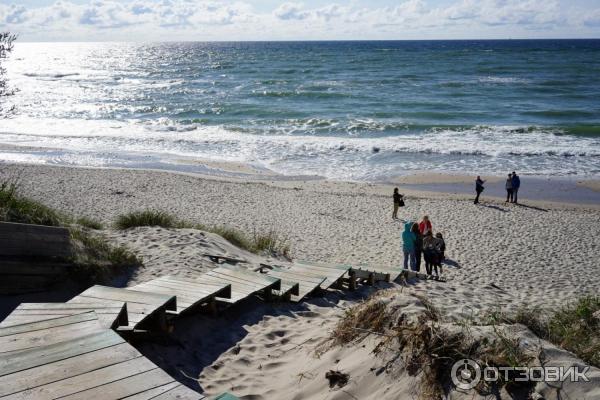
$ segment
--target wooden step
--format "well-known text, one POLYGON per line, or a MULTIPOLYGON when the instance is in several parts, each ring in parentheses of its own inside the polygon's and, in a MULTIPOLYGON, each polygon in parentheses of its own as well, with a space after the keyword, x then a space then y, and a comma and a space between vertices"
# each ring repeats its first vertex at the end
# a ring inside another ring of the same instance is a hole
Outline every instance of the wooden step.
POLYGON ((166 399, 199 400, 205 397, 179 383, 143 356, 139 352, 113 331, 104 329, 98 332, 76 338, 76 339, 7 354, 0 354, 0 398, 7 399, 92 399, 114 400, 126 398, 131 399, 166 399))
POLYGON ((115 328, 128 325, 128 321, 126 303, 117 301, 104 304, 92 303, 22 303, 7 317, 0 323, 0 327, 5 327, 20 324, 39 321, 78 314, 91 311, 95 312, 98 318, 99 323, 105 328, 115 328))
POLYGON ((175 296, 134 290, 123 288, 116 288, 98 285, 94 285, 79 295, 68 301, 68 303, 91 303, 99 305, 107 305, 112 304, 116 301, 127 302, 128 321, 130 326, 139 329, 158 329, 162 330, 167 329, 167 323, 165 314, 165 310, 177 311, 177 304, 175 296))
POLYGON ((225 298, 231 298, 231 284, 227 283, 198 282, 188 278, 169 276, 162 277, 127 288, 129 290, 135 290, 173 296, 177 297, 177 314, 183 314, 194 311, 203 306, 206 306, 212 303, 216 297, 225 298))

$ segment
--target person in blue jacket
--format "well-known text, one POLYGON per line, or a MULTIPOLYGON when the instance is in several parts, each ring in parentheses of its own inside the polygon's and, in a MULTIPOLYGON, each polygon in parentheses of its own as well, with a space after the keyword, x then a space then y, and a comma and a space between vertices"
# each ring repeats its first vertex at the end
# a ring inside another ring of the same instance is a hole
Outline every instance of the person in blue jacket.
POLYGON ((520 179, 518 175, 517 175, 515 171, 513 171, 512 174, 512 180, 511 178, 512 184, 512 188, 513 196, 512 203, 517 203, 518 197, 518 192, 520 185, 520 179))
POLYGON ((408 269, 409 259, 410 263, 411 270, 416 271, 416 235, 411 230, 414 222, 407 222, 404 226, 404 231, 402 234, 403 247, 404 261, 404 269, 408 269))

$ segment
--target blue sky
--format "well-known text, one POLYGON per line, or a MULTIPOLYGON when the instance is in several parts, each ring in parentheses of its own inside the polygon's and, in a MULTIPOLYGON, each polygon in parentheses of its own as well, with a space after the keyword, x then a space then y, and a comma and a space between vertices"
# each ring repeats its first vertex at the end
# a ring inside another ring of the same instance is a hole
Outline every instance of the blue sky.
POLYGON ((102 41, 106 40, 129 41, 164 40, 307 40, 330 39, 410 39, 563 38, 600 37, 600 0, 356 0, 346 1, 316 0, 294 1, 253 0, 0 0, 0 30, 16 31, 22 41, 102 41))

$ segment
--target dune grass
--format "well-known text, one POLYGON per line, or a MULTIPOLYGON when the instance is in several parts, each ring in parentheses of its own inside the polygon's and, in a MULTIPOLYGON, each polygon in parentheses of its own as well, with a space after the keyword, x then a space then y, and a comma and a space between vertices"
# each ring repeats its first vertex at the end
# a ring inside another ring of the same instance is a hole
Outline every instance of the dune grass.
POLYGON ((72 278, 78 281, 88 283, 99 283, 106 282, 116 274, 120 273, 126 267, 133 267, 141 265, 142 261, 125 247, 112 245, 102 237, 96 234, 92 234, 88 229, 102 229, 103 225, 99 221, 86 217, 74 219, 51 208, 41 203, 25 197, 18 194, 18 180, 11 180, 0 183, 0 221, 60 227, 64 227, 69 230, 73 253, 71 257, 65 261, 72 263, 75 268, 69 269, 73 273, 72 278))
MULTIPOLYGON (((519 339, 508 335, 502 325, 489 325, 485 334, 475 334, 468 323, 460 323, 444 322, 441 314, 425 297, 419 296, 424 308, 421 314, 414 319, 396 314, 397 309, 376 294, 367 300, 349 309, 333 330, 331 341, 333 345, 354 345, 372 335, 377 338, 373 353, 382 356, 388 360, 386 368, 393 368, 392 364, 397 362, 412 376, 419 376, 419 398, 429 400, 445 398, 452 386, 450 373, 455 362, 465 359, 477 360, 478 364, 499 367, 512 367, 528 365, 533 356, 524 352, 519 344, 519 339)), ((504 387, 527 392, 533 389, 529 383, 521 383, 514 380, 502 381, 495 383, 481 382, 475 389, 480 393, 490 394, 504 387)))
POLYGON ((67 217, 58 212, 38 202, 19 195, 17 191, 18 184, 14 182, 3 182, 0 186, 0 221, 9 222, 33 224, 49 226, 62 226, 66 224, 67 217))
POLYGON ((185 221, 179 219, 173 215, 163 211, 147 209, 149 210, 138 211, 132 212, 118 216, 115 224, 115 228, 122 230, 130 229, 136 227, 153 226, 157 226, 165 228, 188 228, 201 230, 217 234, 227 240, 234 245, 238 247, 257 254, 265 252, 272 254, 281 255, 289 258, 290 254, 290 247, 288 241, 272 230, 265 233, 261 233, 255 232, 250 236, 234 228, 223 226, 212 226, 200 224, 195 224, 185 221))
POLYGON ((105 227, 104 226, 101 222, 92 218, 83 216, 77 219, 76 222, 78 225, 91 229, 97 230, 101 230, 105 227))
POLYGON ((182 225, 175 217, 165 212, 156 210, 145 210, 139 211, 132 212, 118 216, 114 226, 120 230, 124 230, 136 227, 153 226, 157 226, 167 228, 172 228, 181 227, 182 225))
POLYGON ((71 228, 70 231, 73 250, 73 255, 72 260, 75 266, 74 273, 74 279, 88 283, 106 283, 115 275, 122 272, 126 268, 137 267, 142 265, 142 260, 124 246, 116 246, 109 243, 99 235, 92 233, 88 230, 80 228, 71 228))
POLYGON ((600 367, 600 296, 591 295, 582 297, 561 307, 555 311, 550 313, 537 309, 521 309, 513 316, 502 316, 507 323, 519 323, 525 325, 538 336, 572 353, 590 365, 600 367))

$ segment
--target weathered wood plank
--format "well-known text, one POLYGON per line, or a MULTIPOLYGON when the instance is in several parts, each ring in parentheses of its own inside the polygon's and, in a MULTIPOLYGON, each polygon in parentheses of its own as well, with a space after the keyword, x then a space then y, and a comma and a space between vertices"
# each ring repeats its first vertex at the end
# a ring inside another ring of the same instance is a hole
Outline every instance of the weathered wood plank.
POLYGON ((31 349, 9 354, 0 354, 0 377, 22 371, 59 361, 83 354, 114 346, 120 344, 124 343, 124 340, 112 330, 102 330, 102 331, 79 337, 70 341, 58 343, 44 347, 43 350, 35 349, 31 349))
POLYGON ((22 303, 4 320, 0 323, 0 327, 4 327, 21 324, 22 323, 39 321, 82 313, 90 311, 94 311, 101 325, 106 328, 115 328, 119 326, 128 324, 126 303, 117 301, 115 302, 108 302, 108 304, 90 303, 22 303))
POLYGON ((156 400, 181 400, 185 399, 194 400, 201 400, 206 399, 204 396, 199 394, 183 385, 180 384, 179 386, 160 395, 151 399, 156 400))
POLYGON ((0 222, 0 256, 23 256, 58 257, 65 258, 70 257, 71 253, 70 235, 68 229, 60 227, 52 227, 14 223, 0 222))
POLYGON ((108 383, 86 390, 63 397, 64 400, 87 400, 96 398, 100 398, 104 400, 115 400, 120 399, 146 391, 175 381, 174 379, 157 367, 152 370, 108 383))
POLYGON ((94 285, 79 295, 85 297, 102 299, 116 301, 121 301, 129 303, 136 303, 161 306, 169 303, 174 300, 172 296, 132 290, 124 288, 120 288, 98 285, 94 285))
POLYGON ((0 397, 33 389, 54 382, 61 381, 68 378, 135 358, 143 356, 137 350, 127 343, 122 343, 113 346, 86 353, 59 361, 43 365, 29 369, 24 372, 18 372, 6 375, 0 377, 0 397))
POLYGON ((94 321, 98 319, 93 311, 91 312, 82 312, 82 313, 66 317, 61 317, 30 323, 0 328, 0 338, 23 333, 35 331, 39 331, 55 327, 73 324, 86 321, 94 321))
POLYGON ((124 399, 129 400, 153 400, 162 394, 177 388, 182 385, 178 382, 172 382, 165 385, 158 387, 124 398, 124 399))
POLYGON ((281 289, 279 279, 255 273, 255 272, 241 267, 231 266, 220 266, 219 268, 215 268, 210 272, 216 273, 230 277, 240 279, 246 281, 255 285, 266 286, 270 286, 272 289, 279 290, 281 289))
POLYGON ((164 319, 165 310, 177 311, 176 296, 145 292, 123 288, 115 288, 97 285, 92 287, 67 302, 70 303, 84 303, 97 302, 101 303, 113 301, 122 301, 127 302, 127 306, 129 325, 134 327, 141 328, 145 326, 156 322, 160 325, 164 319))
MULTIPOLYGON (((5 398, 7 400, 19 400, 43 398, 56 399, 104 386, 109 383, 121 380, 150 371, 157 370, 157 366, 142 356, 100 368, 95 369, 89 372, 78 374, 59 381, 49 383, 41 386, 16 393, 5 398)), ((96 398, 106 398, 104 395, 100 395, 96 398)))
POLYGON ((72 339, 81 336, 104 330, 97 320, 89 320, 60 326, 50 327, 46 329, 20 333, 9 336, 4 336, 0 337, 0 354, 4 354, 22 350, 31 349, 71 340, 72 339))

